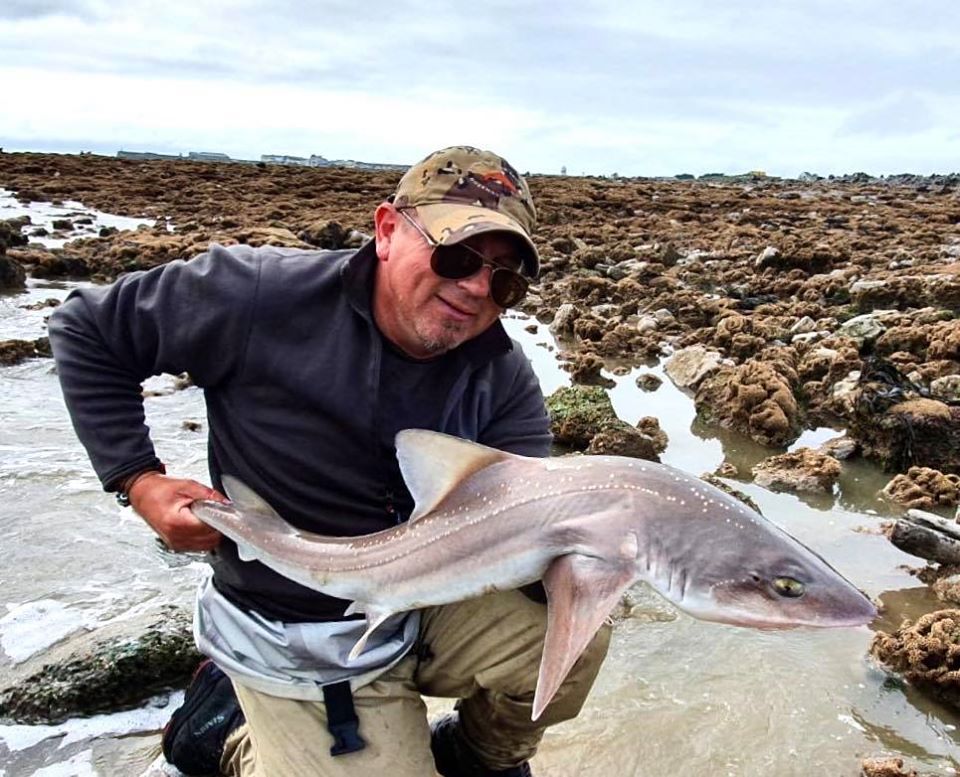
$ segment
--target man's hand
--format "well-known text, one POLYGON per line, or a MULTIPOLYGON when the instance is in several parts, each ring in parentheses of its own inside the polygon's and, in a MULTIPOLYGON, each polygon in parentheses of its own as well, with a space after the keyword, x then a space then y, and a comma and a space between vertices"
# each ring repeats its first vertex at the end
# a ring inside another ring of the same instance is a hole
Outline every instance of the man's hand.
POLYGON ((128 492, 130 503, 137 513, 142 516, 168 547, 175 551, 208 551, 216 547, 222 538, 221 534, 195 517, 188 508, 194 500, 204 499, 224 502, 228 501, 222 494, 194 480, 180 479, 165 476, 159 472, 150 472, 138 478, 128 492))

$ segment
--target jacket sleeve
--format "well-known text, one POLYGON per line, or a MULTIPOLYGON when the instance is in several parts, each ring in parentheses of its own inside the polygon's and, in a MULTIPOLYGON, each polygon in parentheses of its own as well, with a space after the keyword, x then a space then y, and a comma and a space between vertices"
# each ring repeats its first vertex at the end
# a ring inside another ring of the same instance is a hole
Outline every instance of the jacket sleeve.
POLYGON ((132 273, 107 286, 76 289, 49 319, 49 336, 65 401, 76 431, 105 490, 110 490, 124 477, 158 462, 145 422, 141 382, 152 374, 188 372, 198 386, 211 387, 242 365, 259 278, 260 258, 246 245, 228 249, 213 245, 209 251, 187 262, 175 261, 147 272, 132 273))
POLYGON ((478 442, 495 448, 522 455, 538 457, 549 456, 553 437, 550 430, 550 420, 539 383, 530 362, 518 344, 514 342, 514 348, 510 355, 512 370, 512 380, 497 380, 495 384, 504 388, 490 418, 480 431, 478 442))

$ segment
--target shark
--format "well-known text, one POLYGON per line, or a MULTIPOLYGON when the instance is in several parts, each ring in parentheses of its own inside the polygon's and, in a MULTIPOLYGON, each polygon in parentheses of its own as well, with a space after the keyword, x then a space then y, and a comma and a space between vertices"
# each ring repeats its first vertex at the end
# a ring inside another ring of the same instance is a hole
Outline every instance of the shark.
POLYGON ((222 479, 229 503, 201 499, 191 504, 193 514, 235 542, 243 559, 255 559, 304 586, 351 601, 347 614, 364 613, 368 627, 349 655, 356 659, 371 633, 391 615, 517 588, 541 579, 547 598, 547 624, 532 713, 537 720, 577 660, 629 587, 643 581, 681 610, 699 619, 753 628, 850 627, 869 623, 878 613, 872 601, 816 553, 744 503, 700 479, 665 464, 618 456, 525 457, 433 431, 409 429, 397 433, 396 448, 401 472, 416 505, 408 521, 382 532, 350 537, 323 536, 293 526, 239 480, 226 474, 222 479))

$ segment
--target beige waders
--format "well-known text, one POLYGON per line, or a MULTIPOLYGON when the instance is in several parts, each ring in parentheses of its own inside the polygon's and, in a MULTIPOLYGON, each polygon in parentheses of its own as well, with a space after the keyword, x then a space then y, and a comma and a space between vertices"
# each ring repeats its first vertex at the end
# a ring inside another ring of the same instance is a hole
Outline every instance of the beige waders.
POLYGON ((546 624, 546 607, 513 590, 423 611, 418 649, 370 684, 354 691, 353 699, 366 749, 332 758, 324 704, 280 698, 235 685, 247 722, 228 737, 220 768, 230 777, 292 777, 387 774, 391 777, 424 777, 435 774, 426 709, 421 695, 459 699, 460 726, 481 761, 492 769, 507 769, 533 757, 546 727, 578 715, 606 654, 611 629, 604 626, 582 656, 536 724, 530 718, 546 624))

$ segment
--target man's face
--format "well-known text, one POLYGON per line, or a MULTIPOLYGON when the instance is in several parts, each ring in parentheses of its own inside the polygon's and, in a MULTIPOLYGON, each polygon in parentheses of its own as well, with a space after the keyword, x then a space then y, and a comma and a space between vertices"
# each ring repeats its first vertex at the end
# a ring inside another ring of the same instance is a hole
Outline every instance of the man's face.
MULTIPOLYGON (((432 357, 456 347, 486 330, 503 311, 489 296, 491 268, 485 266, 472 277, 456 280, 442 278, 431 270, 432 247, 391 205, 383 204, 377 210, 376 217, 378 265, 374 288, 373 309, 376 322, 384 335, 411 357, 422 359, 432 357)), ((514 241, 508 234, 492 232, 469 238, 469 244, 491 261, 512 268, 519 267, 514 241)))

